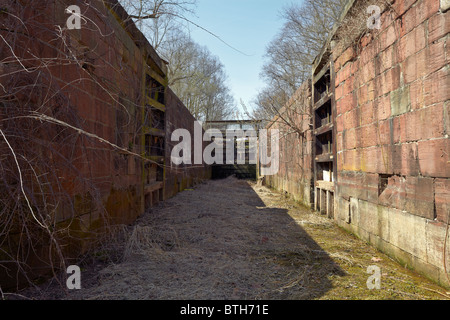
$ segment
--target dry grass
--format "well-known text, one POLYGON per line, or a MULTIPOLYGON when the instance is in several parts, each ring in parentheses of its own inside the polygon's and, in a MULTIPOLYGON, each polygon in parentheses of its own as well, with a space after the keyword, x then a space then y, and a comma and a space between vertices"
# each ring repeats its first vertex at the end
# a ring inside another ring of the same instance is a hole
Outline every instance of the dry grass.
MULTIPOLYGON (((83 289, 64 297, 70 299, 302 299, 431 299, 444 297, 438 293, 420 287, 424 287, 441 292, 440 288, 405 270, 372 248, 335 226, 331 221, 264 187, 230 178, 222 181, 210 181, 191 191, 185 191, 148 212, 129 230, 121 245, 113 244, 117 251, 120 247, 121 262, 111 263, 101 270, 89 273, 89 268, 82 274, 83 289), (383 289, 376 292, 367 290, 365 283, 369 275, 365 273, 368 265, 374 264, 372 257, 381 257, 380 265, 384 274, 383 289), (86 281, 87 275, 92 275, 91 281, 86 281)), ((39 298, 48 297, 48 293, 43 292, 39 298)))

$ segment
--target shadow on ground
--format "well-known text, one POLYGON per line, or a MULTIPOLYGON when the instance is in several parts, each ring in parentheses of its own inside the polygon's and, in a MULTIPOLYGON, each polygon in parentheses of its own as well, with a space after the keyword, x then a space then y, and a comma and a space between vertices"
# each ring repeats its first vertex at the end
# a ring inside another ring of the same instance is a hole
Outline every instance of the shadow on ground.
MULTIPOLYGON (((248 182, 231 177, 223 180, 208 181, 194 189, 185 191, 152 209, 139 219, 134 226, 130 227, 120 249, 121 261, 94 273, 82 272, 82 289, 62 296, 50 290, 50 286, 32 298, 101 299, 221 299, 245 300, 260 299, 318 299, 333 287, 329 276, 342 276, 346 274, 333 260, 284 209, 267 206, 248 182)), ((93 256, 100 256, 105 253, 98 251, 93 256)), ((257 192, 267 192, 262 189, 257 192)))

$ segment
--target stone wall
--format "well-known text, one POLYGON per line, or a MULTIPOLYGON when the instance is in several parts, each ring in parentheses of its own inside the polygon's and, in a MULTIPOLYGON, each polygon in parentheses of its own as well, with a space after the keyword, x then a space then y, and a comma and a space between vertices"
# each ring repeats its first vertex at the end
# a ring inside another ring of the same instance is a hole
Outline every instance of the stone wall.
MULTIPOLYGON (((100 1, 17 1, 7 0, 0 11, 0 34, 5 41, 0 41, 0 87, 2 91, 0 120, 15 115, 28 118, 14 122, 3 121, 0 127, 19 156, 19 163, 23 169, 24 187, 36 211, 36 221, 32 219, 26 206, 24 216, 13 218, 0 235, 0 284, 4 288, 13 283, 24 281, 23 274, 31 278, 49 272, 49 265, 59 266, 58 257, 46 258, 53 243, 49 237, 56 237, 66 258, 74 258, 90 249, 104 229, 113 230, 115 225, 131 224, 152 205, 193 184, 198 177, 208 178, 208 167, 202 167, 175 175, 168 169, 170 161, 165 148, 172 131, 187 122, 187 130, 192 130, 193 118, 185 107, 167 87, 167 70, 166 65, 116 0, 100 1), (79 6, 82 14, 81 29, 67 30, 66 22, 70 15, 65 10, 71 5, 79 6), (33 225, 40 219, 50 226, 49 232, 33 225), (146 192, 159 181, 157 197, 146 192), (164 144, 158 146, 150 144, 160 136, 164 144), (154 115, 160 117, 160 123, 154 124, 154 115), (51 212, 38 210, 45 205, 51 212), (27 228, 27 237, 23 237, 23 228, 27 228), (162 160, 152 153, 156 150, 162 160), (146 136, 157 138, 149 141, 146 136), (182 185, 174 188, 174 182, 182 185)), ((14 160, 3 139, 0 143, 2 154, 2 174, 7 174, 7 163, 12 167, 8 186, 0 185, 0 189, 17 187, 14 160)))
POLYGON ((293 198, 311 208, 313 200, 312 188, 313 184, 313 173, 312 150, 313 148, 310 91, 310 83, 306 82, 297 91, 287 104, 280 112, 281 117, 275 117, 273 122, 266 128, 280 130, 280 170, 276 175, 268 176, 264 176, 265 184, 281 191, 285 191, 293 196, 293 198))
MULTIPOLYGON (((443 8, 439 0, 395 1, 381 16, 381 29, 368 33, 358 42, 342 51, 332 50, 335 75, 335 82, 337 149, 337 190, 335 218, 340 225, 387 252, 409 266, 424 273, 440 283, 449 285, 443 270, 444 240, 449 221, 450 197, 450 175, 449 110, 450 88, 448 42, 450 13, 443 8)), ((447 246, 447 265, 450 265, 450 246, 447 246)))
MULTIPOLYGON (((315 63, 314 78, 322 77, 328 67, 331 81, 326 94, 332 100, 333 152, 330 157, 334 162, 332 188, 334 192, 333 217, 340 226, 362 238, 406 265, 426 275, 442 285, 449 286, 444 269, 444 251, 446 258, 446 268, 450 266, 450 234, 449 230, 450 198, 450 77, 448 45, 450 26, 448 1, 430 0, 397 0, 381 14, 381 29, 363 32, 365 21, 360 33, 350 45, 347 31, 353 28, 347 24, 360 20, 357 16, 363 14, 370 1, 349 1, 342 17, 343 23, 333 31, 315 63)), ((311 158, 317 148, 308 132, 304 141, 293 135, 285 137, 280 143, 281 169, 278 175, 264 177, 269 185, 288 192, 304 203, 311 204, 314 194, 314 169, 311 158)), ((305 84, 296 95, 305 90, 305 84)))
MULTIPOLYGON (((179 166, 175 166, 170 160, 173 147, 180 142, 171 142, 171 136, 172 132, 177 129, 187 129, 191 134, 191 151, 192 149, 191 159, 194 159, 194 143, 195 133, 194 124, 196 120, 170 88, 167 92, 166 113, 166 162, 168 165, 165 182, 165 196, 170 197, 178 193, 203 181, 211 178, 211 166, 203 165, 191 165, 183 164, 179 166)), ((204 129, 198 131, 203 139, 204 129)), ((206 142, 203 142, 203 149, 206 145, 206 142)))

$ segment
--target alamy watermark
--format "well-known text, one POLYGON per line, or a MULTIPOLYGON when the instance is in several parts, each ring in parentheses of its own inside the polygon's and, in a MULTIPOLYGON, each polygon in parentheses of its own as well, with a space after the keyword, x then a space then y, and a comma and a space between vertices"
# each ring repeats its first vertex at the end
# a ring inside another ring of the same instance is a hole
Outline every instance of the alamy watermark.
POLYGON ((67 268, 67 274, 70 274, 66 281, 66 285, 69 290, 80 290, 81 288, 81 268, 75 265, 72 265, 67 268))
POLYGON ((369 5, 366 11, 368 15, 369 13, 370 15, 370 16, 367 20, 367 28, 371 30, 376 29, 381 29, 381 9, 379 6, 375 5, 369 5))
POLYGON ((70 6, 66 8, 66 13, 69 13, 70 15, 66 22, 67 29, 71 30, 76 29, 78 30, 81 29, 81 10, 79 6, 75 5, 70 6))
POLYGON ((366 285, 367 283, 367 288, 370 290, 380 290, 381 288, 381 268, 375 265, 372 265, 367 268, 367 273, 372 275, 367 279, 366 285))
POLYGON ((171 142, 180 142, 172 148, 171 161, 174 165, 201 165, 205 164, 209 165, 218 164, 246 164, 246 157, 244 156, 248 151, 248 164, 258 164, 258 159, 261 166, 261 175, 274 175, 278 173, 280 160, 279 143, 280 135, 278 129, 263 129, 258 131, 254 130, 226 130, 225 135, 221 130, 215 129, 207 129, 203 135, 202 128, 202 124, 195 120, 194 127, 194 141, 193 139, 194 150, 192 150, 192 137, 190 132, 186 129, 178 129, 173 132, 171 138, 171 142), (211 142, 204 148, 203 149, 204 142, 211 142), (237 144, 237 159, 235 159, 235 152, 237 144))

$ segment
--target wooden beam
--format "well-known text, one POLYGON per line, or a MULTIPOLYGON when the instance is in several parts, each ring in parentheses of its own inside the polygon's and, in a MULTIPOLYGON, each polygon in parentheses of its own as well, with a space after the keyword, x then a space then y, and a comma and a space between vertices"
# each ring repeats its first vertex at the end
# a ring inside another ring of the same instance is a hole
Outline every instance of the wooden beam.
POLYGON ((161 181, 162 182, 157 182, 147 185, 144 186, 144 194, 148 194, 163 188, 163 182, 161 181))

